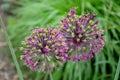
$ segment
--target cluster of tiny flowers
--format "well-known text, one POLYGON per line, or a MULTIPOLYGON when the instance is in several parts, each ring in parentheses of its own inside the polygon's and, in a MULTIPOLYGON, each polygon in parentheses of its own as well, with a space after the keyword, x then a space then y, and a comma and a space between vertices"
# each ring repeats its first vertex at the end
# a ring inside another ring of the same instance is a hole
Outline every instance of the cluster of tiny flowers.
POLYGON ((68 59, 69 60, 78 61, 83 60, 83 61, 87 60, 92 57, 95 56, 93 55, 99 53, 99 51, 103 48, 104 44, 104 39, 102 35, 103 34, 103 30, 99 30, 98 25, 98 21, 96 20, 94 20, 95 15, 94 15, 90 13, 80 16, 76 15, 76 9, 71 9, 66 18, 63 19, 61 25, 61 32, 67 40, 67 45, 68 43, 69 49, 67 55, 69 56, 68 59))
POLYGON ((26 54, 21 55, 21 59, 23 59, 24 60, 26 65, 30 68, 36 70, 41 66, 42 67, 42 71, 44 72, 48 69, 52 70, 52 69, 56 68, 56 63, 62 64, 61 63, 65 62, 65 61, 64 57, 66 56, 66 52, 68 48, 66 44, 66 39, 61 35, 59 31, 54 28, 40 29, 42 28, 37 28, 33 30, 32 31, 32 32, 30 36, 26 37, 25 41, 22 41, 23 48, 22 46, 21 49, 26 54))
POLYGON ((76 15, 76 9, 71 9, 66 18, 65 18, 61 21, 60 28, 44 28, 46 29, 41 28, 37 28, 33 29, 30 35, 31 36, 26 37, 25 41, 22 42, 22 47, 20 48, 24 53, 25 54, 21 55, 21 59, 24 60, 25 64, 30 68, 36 70, 40 68, 41 67, 43 72, 45 72, 47 69, 52 70, 57 67, 58 64, 61 64, 67 61, 85 61, 91 58, 96 54, 100 52, 104 45, 104 39, 102 35, 103 34, 103 30, 99 30, 98 25, 98 21, 93 19, 96 16, 90 13, 80 16, 76 15))

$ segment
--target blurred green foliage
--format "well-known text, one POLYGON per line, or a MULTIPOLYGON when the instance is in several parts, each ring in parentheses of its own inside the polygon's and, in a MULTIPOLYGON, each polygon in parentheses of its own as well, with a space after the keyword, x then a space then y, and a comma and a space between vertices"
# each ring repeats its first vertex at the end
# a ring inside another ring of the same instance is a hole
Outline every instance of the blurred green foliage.
MULTIPOLYGON (((98 54, 95 57, 95 58, 86 62, 81 62, 81 65, 78 69, 78 63, 74 62, 65 63, 65 64, 57 69, 58 70, 53 71, 53 76, 54 80, 78 80, 78 75, 79 77, 78 70, 79 68, 81 71, 82 80, 113 80, 115 75, 118 59, 120 55, 120 0, 20 0, 15 3, 17 3, 21 6, 15 7, 12 10, 12 14, 13 12, 14 16, 8 16, 8 32, 9 32, 12 43, 16 52, 17 57, 19 60, 19 55, 22 54, 19 50, 19 46, 21 46, 21 41, 24 40, 25 36, 27 36, 30 32, 30 30, 37 26, 42 27, 51 26, 51 25, 55 26, 60 23, 60 21, 72 7, 77 7, 77 14, 81 15, 84 11, 86 13, 91 12, 96 14, 96 19, 98 19, 100 28, 104 29, 105 31, 105 46, 103 50, 98 54)), ((44 79, 49 80, 49 76, 48 73, 42 73, 41 71, 35 72, 28 69, 24 66, 21 65, 22 70, 27 76, 28 77, 24 80, 28 80, 32 78, 32 80, 42 80, 44 79)))

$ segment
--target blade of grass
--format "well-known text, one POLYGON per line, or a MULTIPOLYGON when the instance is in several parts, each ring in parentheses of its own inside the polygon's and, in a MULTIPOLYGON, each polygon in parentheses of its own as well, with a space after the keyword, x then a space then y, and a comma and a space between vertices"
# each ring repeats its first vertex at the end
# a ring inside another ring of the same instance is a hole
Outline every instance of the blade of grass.
POLYGON ((84 14, 84 12, 85 2, 84 4, 85 0, 82 0, 81 4, 82 6, 82 12, 81 10, 82 14, 84 14))
POLYGON ((120 72, 120 56, 119 59, 116 71, 115 75, 114 80, 118 80, 120 72))
POLYGON ((97 76, 99 72, 99 65, 95 65, 97 63, 98 63, 99 59, 99 58, 100 57, 95 55, 95 64, 94 64, 95 68, 94 77, 93 75, 93 80, 97 80, 97 76))
POLYGON ((9 48, 11 52, 12 57, 17 70, 19 77, 20 80, 24 80, 22 74, 22 72, 18 63, 15 53, 10 40, 7 32, 5 29, 5 25, 3 23, 1 15, 0 17, 1 21, 2 25, 1 25, 6 38, 9 48))

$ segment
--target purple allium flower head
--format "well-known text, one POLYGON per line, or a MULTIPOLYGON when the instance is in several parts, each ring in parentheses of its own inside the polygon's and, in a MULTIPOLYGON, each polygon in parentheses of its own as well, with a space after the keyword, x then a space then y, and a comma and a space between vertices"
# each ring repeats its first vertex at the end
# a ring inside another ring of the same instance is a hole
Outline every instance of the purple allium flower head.
POLYGON ((55 64, 58 63, 60 64, 61 63, 65 61, 65 58, 68 47, 66 43, 66 38, 64 38, 64 36, 60 34, 60 31, 54 28, 45 28, 47 29, 35 28, 37 29, 33 29, 31 35, 27 37, 26 37, 25 41, 22 42, 23 46, 22 48, 21 46, 21 50, 24 51, 25 54, 21 55, 21 59, 24 59, 26 65, 32 69, 33 69, 37 70, 40 66, 42 67, 42 71, 45 72, 49 67, 50 71, 51 70, 54 68, 56 68, 55 64), (46 67, 48 66, 48 68, 46 67))
POLYGON ((80 16, 76 15, 76 9, 71 9, 67 16, 67 17, 62 20, 61 29, 61 33, 66 37, 69 48, 68 53, 68 57, 69 55, 68 59, 71 60, 75 61, 86 60, 94 56, 94 54, 100 53, 98 52, 103 48, 104 44, 104 39, 102 35, 103 34, 103 30, 99 30, 98 27, 98 21, 93 19, 96 18, 94 17, 96 16, 90 13, 80 16), (76 51, 78 52, 75 52, 76 51))

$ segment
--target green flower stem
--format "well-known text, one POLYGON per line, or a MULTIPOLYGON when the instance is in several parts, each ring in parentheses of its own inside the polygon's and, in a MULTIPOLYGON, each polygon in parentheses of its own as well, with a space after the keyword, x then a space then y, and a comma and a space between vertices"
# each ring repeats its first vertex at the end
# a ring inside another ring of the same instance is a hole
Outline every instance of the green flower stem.
MULTIPOLYGON (((78 66, 79 76, 79 80, 82 80, 81 73, 81 69, 80 65, 81 67, 81 63, 82 62, 78 61, 78 66)), ((78 48, 76 51, 77 57, 78 55, 78 48)))
MULTIPOLYGON (((81 69, 80 65, 81 67, 81 63, 82 62, 78 61, 78 65, 79 73, 79 80, 82 80, 81 73, 81 69)), ((81 4, 82 12, 81 10, 82 14, 84 14, 85 2, 84 4, 85 0, 81 0, 81 4)), ((78 55, 78 51, 77 49, 77 53, 78 55)))
POLYGON ((8 45, 10 49, 13 60, 17 70, 18 75, 20 80, 24 80, 22 74, 22 72, 18 63, 14 50, 11 42, 7 32, 5 29, 5 26, 2 20, 2 17, 0 16, 1 21, 2 25, 1 25, 6 38, 8 45))
POLYGON ((41 72, 41 68, 39 68, 38 72, 37 72, 35 80, 39 80, 41 76, 40 77, 41 72))
POLYGON ((53 80, 52 75, 52 73, 49 69, 50 79, 51 80, 53 80))
POLYGON ((47 65, 48 71, 50 76, 50 80, 53 80, 52 74, 51 70, 49 70, 47 59, 46 55, 45 57, 45 61, 47 65))
POLYGON ((81 68, 80 70, 81 66, 80 68, 81 65, 79 60, 78 62, 78 66, 79 74, 79 80, 82 80, 81 75, 81 68))

